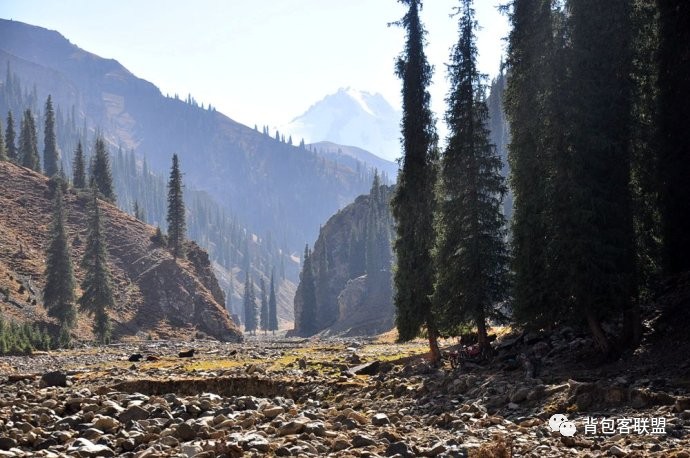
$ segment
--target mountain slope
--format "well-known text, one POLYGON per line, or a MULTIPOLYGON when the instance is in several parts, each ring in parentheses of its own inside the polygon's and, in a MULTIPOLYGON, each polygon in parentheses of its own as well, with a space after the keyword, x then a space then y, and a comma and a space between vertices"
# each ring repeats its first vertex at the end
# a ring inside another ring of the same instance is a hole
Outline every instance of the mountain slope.
POLYGON ((331 141, 338 144, 351 145, 361 148, 389 161, 393 161, 400 157, 399 126, 401 113, 397 111, 379 94, 372 94, 348 88, 342 88, 313 105, 304 113, 294 119, 281 130, 297 138, 303 137, 307 142, 331 141))
MULTIPOLYGON (((116 307, 110 314, 113 321, 113 338, 118 339, 135 336, 141 338, 150 334, 171 338, 193 337, 199 331, 223 340, 241 340, 241 334, 223 308, 224 296, 213 273, 207 254, 192 242, 188 244, 189 260, 175 262, 167 250, 156 247, 150 239, 155 230, 109 204, 100 202, 105 222, 116 307)), ((4 210, 0 221, 0 291, 0 313, 7 319, 44 323, 55 326, 54 320, 48 318, 42 306, 41 292, 44 284, 45 250, 48 244, 52 205, 49 181, 44 176, 7 162, 0 162, 0 207, 4 210)), ((70 190, 65 197, 68 236, 71 246, 75 274, 79 283, 85 274, 78 264, 84 250, 87 231, 86 222, 89 193, 80 193, 70 190)), ((80 314, 76 334, 80 339, 91 339, 91 320, 80 314)))
POLYGON ((314 150, 320 155, 324 156, 334 162, 345 164, 355 169, 364 166, 371 169, 377 169, 380 174, 384 174, 390 181, 395 181, 398 173, 398 164, 381 158, 366 150, 353 146, 340 145, 329 141, 323 141, 315 143, 308 144, 307 148, 314 150))
POLYGON ((183 166, 187 185, 207 192, 244 221, 256 233, 272 232, 276 240, 286 240, 289 245, 296 248, 316 236, 319 226, 329 215, 367 189, 370 183, 350 168, 324 160, 308 150, 291 146, 233 121, 215 110, 201 108, 190 98, 186 101, 163 96, 153 84, 135 77, 115 60, 102 59, 71 44, 59 33, 13 21, 0 20, 0 65, 5 66, 8 62, 29 88, 35 85, 38 100, 43 101, 54 89, 53 102, 65 108, 74 107, 78 123, 86 121, 90 130, 99 129, 112 144, 120 144, 127 149, 135 149, 139 155, 145 155, 152 170, 167 171, 172 153, 177 152, 183 166))

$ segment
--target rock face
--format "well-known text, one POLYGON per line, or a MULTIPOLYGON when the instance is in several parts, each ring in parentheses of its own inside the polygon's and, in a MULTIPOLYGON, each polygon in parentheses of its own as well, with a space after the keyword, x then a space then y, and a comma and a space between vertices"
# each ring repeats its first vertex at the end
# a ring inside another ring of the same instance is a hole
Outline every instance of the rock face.
MULTIPOLYGON (((224 296, 212 271, 208 255, 193 242, 187 244, 188 259, 175 261, 167 250, 154 244, 151 239, 155 229, 118 210, 115 206, 102 202, 100 206, 104 216, 110 266, 116 306, 110 313, 113 321, 115 340, 126 336, 151 334, 163 337, 191 337, 198 331, 222 340, 236 341, 241 339, 241 334, 224 309, 224 296)), ((42 305, 42 291, 44 283, 44 251, 49 241, 49 226, 52 209, 52 193, 49 181, 41 175, 7 162, 0 162, 0 206, 4 210, 0 225, 0 287, 9 294, 0 295, 2 313, 10 319, 51 324, 42 305)), ((85 274, 79 264, 84 249, 87 232, 86 222, 89 196, 71 189, 65 194, 65 207, 67 215, 67 232, 71 247, 76 279, 79 283, 85 274)), ((91 320, 79 318, 75 332, 78 338, 91 339, 91 320)))
MULTIPOLYGON (((311 257, 316 293, 316 331, 341 335, 367 335, 387 331, 393 326, 391 262, 391 217, 388 203, 392 191, 391 187, 381 186, 374 192, 360 197, 330 218, 322 228, 313 249, 311 257)), ((304 283, 299 284, 294 300, 295 322, 294 335, 308 335, 303 326, 304 295, 304 283)))

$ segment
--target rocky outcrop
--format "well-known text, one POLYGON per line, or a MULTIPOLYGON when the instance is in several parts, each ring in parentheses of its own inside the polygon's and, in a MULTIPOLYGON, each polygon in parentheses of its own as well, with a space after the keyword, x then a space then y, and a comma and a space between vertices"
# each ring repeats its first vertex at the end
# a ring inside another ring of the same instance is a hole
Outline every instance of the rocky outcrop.
POLYGON ((392 300, 392 287, 390 271, 381 271, 377 279, 370 281, 368 274, 348 281, 338 298, 339 313, 337 322, 326 330, 327 334, 350 336, 361 335, 376 335, 390 330, 394 325, 393 321, 394 311, 392 300))
MULTIPOLYGON (((376 192, 361 196, 330 218, 321 229, 310 258, 313 271, 316 295, 316 331, 328 334, 364 335, 388 331, 393 325, 390 230, 391 220, 388 201, 393 188, 381 185, 376 192)), ((297 290, 294 303, 295 323, 294 335, 308 335, 313 333, 304 329, 304 285, 301 281, 297 290)))
MULTIPOLYGON (((213 274, 207 254, 192 242, 187 244, 188 259, 175 261, 167 250, 156 245, 151 239, 155 229, 102 201, 100 206, 105 218, 109 257, 116 303, 115 309, 110 311, 115 339, 151 336, 178 338, 191 338, 199 332, 222 340, 235 341, 241 339, 241 334, 224 309, 224 296, 213 274)), ((44 283, 44 253, 48 244, 52 205, 49 182, 44 176, 7 162, 0 162, 0 208, 4 209, 0 222, 0 289, 6 294, 0 294, 0 312, 8 319, 23 322, 42 322, 49 327, 56 324, 47 316, 42 304, 41 293, 44 283)), ((71 242, 72 258, 78 284, 85 273, 79 265, 88 231, 86 225, 89 195, 70 189, 65 196, 68 238, 71 242)), ((91 340, 91 320, 80 314, 75 332, 77 338, 91 340)))

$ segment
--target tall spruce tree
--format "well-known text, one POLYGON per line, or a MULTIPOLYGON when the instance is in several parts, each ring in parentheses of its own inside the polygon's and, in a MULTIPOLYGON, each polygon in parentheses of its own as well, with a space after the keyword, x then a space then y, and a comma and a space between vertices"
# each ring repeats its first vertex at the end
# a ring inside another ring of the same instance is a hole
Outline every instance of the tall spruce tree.
POLYGON ((662 186, 662 204, 665 274, 673 275, 690 270, 690 179, 690 131, 687 126, 690 115, 690 107, 688 103, 690 92, 688 77, 690 71, 690 1, 657 0, 660 16, 659 75, 659 102, 660 106, 659 121, 659 174, 662 186))
POLYGON ((260 282, 261 296, 260 322, 260 328, 264 331, 264 334, 266 334, 269 328, 269 308, 268 299, 265 282, 262 277, 260 282))
POLYGON ((2 127, 2 121, 0 121, 0 161, 5 161, 8 159, 5 145, 3 128, 2 127))
POLYGON ((477 25, 471 0, 462 0, 459 10, 459 40, 452 50, 451 62, 448 66, 451 86, 447 99, 448 107, 445 118, 449 128, 448 142, 441 159, 441 177, 439 188, 437 223, 438 240, 435 250, 436 278, 433 300, 440 328, 444 333, 458 335, 462 325, 472 322, 477 326, 480 347, 489 347, 486 323, 498 304, 506 298, 508 287, 508 253, 504 242, 505 222, 501 209, 502 199, 506 192, 503 178, 500 173, 502 164, 495 147, 489 142, 488 109, 485 99, 485 85, 476 65, 477 53, 475 31, 477 25))
POLYGON ((553 235, 552 198, 562 199, 552 193, 553 164, 547 139, 547 129, 554 126, 554 119, 547 117, 547 99, 560 95, 547 89, 553 59, 552 0, 514 0, 511 18, 513 27, 510 34, 508 59, 509 75, 506 92, 506 112, 510 121, 511 137, 509 146, 510 182, 514 196, 512 226, 512 240, 514 283, 513 296, 514 319, 521 325, 538 329, 551 326, 562 316, 558 306, 567 300, 554 300, 556 287, 553 276, 549 241, 553 235))
POLYGON ((106 236, 99 206, 96 189, 94 189, 90 207, 89 224, 89 230, 84 254, 81 265, 84 272, 84 278, 81 284, 82 294, 78 301, 80 310, 94 317, 93 331, 100 343, 108 343, 111 335, 111 325, 108 310, 113 308, 115 304, 111 283, 111 275, 108 263, 106 236))
POLYGON ((435 238, 433 223, 435 174, 435 132, 428 88, 431 81, 432 69, 424 53, 425 33, 419 17, 421 0, 401 0, 409 9, 399 24, 406 29, 405 49, 396 64, 396 73, 402 81, 402 94, 403 114, 401 127, 403 152, 402 165, 395 194, 392 200, 392 211, 395 218, 397 235, 394 245, 397 263, 394 276, 396 316, 396 324, 399 341, 406 341, 419 336, 421 327, 425 327, 429 343, 432 362, 438 363, 441 357, 437 341, 437 326, 434 320, 430 297, 433 292, 434 271, 431 253, 435 238))
POLYGON ((570 286, 576 309, 587 322, 599 349, 607 354, 613 347, 602 328, 602 321, 622 313, 626 337, 640 336, 640 319, 636 303, 635 262, 635 248, 630 188, 631 164, 630 150, 632 97, 631 75, 632 69, 632 50, 631 3, 627 0, 571 0, 568 4, 572 55, 571 68, 573 96, 570 117, 572 128, 572 159, 568 172, 577 186, 572 196, 572 236, 569 242, 562 244, 564 258, 568 260, 567 278, 561 279, 570 286))
POLYGON ((245 319, 245 331, 251 334, 255 334, 257 327, 257 315, 258 309, 257 309, 254 285, 250 278, 249 272, 247 270, 245 283, 243 304, 245 319))
POLYGON ((275 331, 278 330, 277 304, 275 289, 274 277, 274 273, 272 270, 271 276, 270 289, 268 305, 269 307, 269 317, 268 328, 275 336, 275 331))
POLYGON ((73 161, 73 186, 78 189, 82 189, 86 188, 86 169, 84 155, 81 141, 79 141, 76 148, 73 161))
POLYGON ((44 164, 44 169, 46 176, 51 177, 58 173, 58 168, 59 156, 57 146, 55 127, 55 113, 53 108, 51 95, 49 95, 46 101, 45 110, 44 139, 44 152, 43 156, 44 164))
POLYGON ((22 158, 20 164, 37 172, 41 172, 37 142, 37 134, 35 120, 29 108, 24 113, 24 115, 21 123, 19 143, 19 156, 22 158))
POLYGON ((90 183, 91 187, 96 189, 100 193, 101 197, 111 203, 115 203, 116 197, 114 190, 109 154, 104 140, 101 136, 97 136, 95 143, 94 154, 92 161, 90 183))
POLYGON ((138 200, 135 200, 133 206, 133 215, 136 219, 140 221, 145 222, 145 216, 143 207, 139 204, 138 200))
POLYGON ((311 251, 308 244, 305 247, 302 271, 300 275, 300 283, 303 305, 301 315, 301 322, 300 331, 303 336, 310 336, 317 332, 317 305, 315 281, 311 256, 311 251))
POLYGON ((65 228, 65 216, 63 206, 63 196, 61 186, 55 186, 53 217, 51 232, 51 240, 46 253, 46 264, 45 275, 46 281, 43 293, 44 304, 49 316, 56 318, 60 323, 62 329, 69 331, 74 327, 76 320, 75 293, 75 282, 67 234, 65 228))
POLYGON ((631 143, 632 161, 632 171, 631 184, 633 196, 638 278, 640 289, 640 301, 644 303, 651 299, 659 289, 663 267, 662 257, 663 253, 660 204, 661 188, 659 181, 659 130, 658 126, 659 90, 657 86, 659 76, 658 55, 659 37, 658 10, 656 0, 637 0, 633 2, 634 57, 633 62, 634 66, 632 78, 634 83, 633 122, 631 143))
POLYGON ((184 258, 184 243, 186 235, 186 218, 184 200, 183 201, 182 181, 177 154, 174 154, 172 160, 172 166, 168 184, 168 205, 167 212, 168 234, 168 242, 174 258, 184 258))
POLYGON ((15 163, 19 163, 19 155, 16 143, 16 135, 13 116, 10 110, 7 115, 7 122, 5 134, 5 142, 7 153, 7 157, 10 161, 15 163))

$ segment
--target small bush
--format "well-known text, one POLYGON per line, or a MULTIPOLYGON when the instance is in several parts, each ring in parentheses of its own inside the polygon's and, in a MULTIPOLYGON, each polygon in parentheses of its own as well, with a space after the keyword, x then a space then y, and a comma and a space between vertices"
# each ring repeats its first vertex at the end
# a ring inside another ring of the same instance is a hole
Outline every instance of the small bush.
POLYGON ((167 238, 162 232, 159 226, 156 229, 156 233, 151 237, 151 241, 157 246, 162 247, 168 246, 168 242, 167 238))

